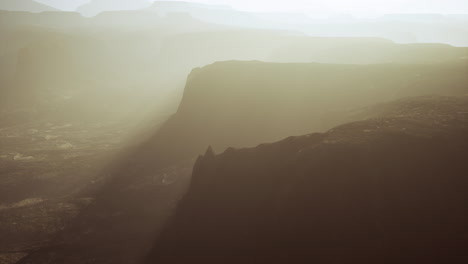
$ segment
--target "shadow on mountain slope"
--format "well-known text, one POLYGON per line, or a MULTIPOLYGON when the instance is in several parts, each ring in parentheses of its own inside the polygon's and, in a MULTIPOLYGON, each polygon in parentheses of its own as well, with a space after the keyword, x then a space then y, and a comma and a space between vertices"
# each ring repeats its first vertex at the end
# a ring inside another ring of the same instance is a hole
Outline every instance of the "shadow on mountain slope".
POLYGON ((228 146, 245 147, 262 142, 273 141, 291 135, 299 135, 313 131, 319 132, 349 121, 360 120, 367 116, 361 112, 349 112, 354 108, 415 94, 452 94, 457 95, 466 93, 466 65, 462 61, 444 64, 412 65, 397 64, 365 65, 283 64, 252 62, 235 62, 231 61, 211 65, 194 71, 188 79, 185 94, 177 113, 147 142, 114 163, 109 172, 113 179, 105 186, 92 204, 77 217, 74 223, 58 237, 53 246, 32 254, 20 263, 81 263, 88 261, 103 263, 133 263, 149 252, 152 244, 160 229, 186 190, 196 156, 209 144, 220 150, 228 146))
POLYGON ((190 188, 170 223, 145 263, 364 263, 465 263, 468 259, 467 203, 468 165, 465 158, 468 153, 468 97, 424 97, 405 99, 368 109, 373 118, 339 126, 325 133, 288 138, 279 142, 246 149, 228 149, 223 154, 214 155, 210 148, 196 163, 190 188))

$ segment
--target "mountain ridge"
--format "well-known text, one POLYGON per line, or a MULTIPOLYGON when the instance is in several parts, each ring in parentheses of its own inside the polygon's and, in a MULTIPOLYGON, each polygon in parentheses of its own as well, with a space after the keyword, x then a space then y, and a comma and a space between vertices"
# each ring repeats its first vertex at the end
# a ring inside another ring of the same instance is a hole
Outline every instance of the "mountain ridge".
POLYGON ((152 149, 167 150, 166 157, 180 157, 183 152, 187 157, 199 154, 208 144, 218 151, 230 146, 236 147, 250 146, 266 136, 273 140, 290 135, 298 135, 312 131, 319 132, 330 128, 348 118, 346 113, 350 109, 380 102, 384 98, 399 98, 412 95, 437 94, 466 94, 465 62, 419 65, 391 64, 363 65, 342 65, 311 63, 284 64, 276 63, 227 61, 215 63, 202 68, 194 69, 187 79, 186 89, 177 112, 154 137, 152 149), (449 74, 454 78, 445 78, 450 82, 443 84, 435 80, 439 74, 449 74), (236 139, 223 135, 231 135, 228 131, 235 131, 238 124, 244 128, 236 134, 236 139), (207 95, 214 96, 219 100, 206 102, 207 95), (452 87, 444 90, 439 87, 452 87), (319 94, 321 99, 316 99, 319 94))
POLYGON ((143 9, 151 5, 150 1, 144 0, 117 0, 119 1, 113 0, 91 0, 91 1, 80 6, 75 10, 86 16, 92 17, 102 12, 107 11, 112 11, 133 10, 138 10, 143 9))
POLYGON ((15 11, 24 11, 28 12, 37 13, 48 11, 59 11, 59 9, 54 8, 45 4, 43 4, 33 0, 2 0, 0 3, 0 10, 15 11))
POLYGON ((468 148, 468 97, 443 97, 431 96, 404 99, 374 107, 380 113, 369 112, 372 118, 342 125, 327 132, 287 138, 278 142, 260 145, 253 148, 235 149, 231 148, 220 154, 200 156, 195 164, 191 184, 187 193, 145 263, 185 263, 189 261, 205 263, 218 263, 222 260, 226 263, 357 263, 443 263, 467 259, 462 250, 468 243, 468 231, 464 224, 468 217, 466 210, 467 195, 463 191, 468 183, 467 175, 468 167, 463 160, 468 148))

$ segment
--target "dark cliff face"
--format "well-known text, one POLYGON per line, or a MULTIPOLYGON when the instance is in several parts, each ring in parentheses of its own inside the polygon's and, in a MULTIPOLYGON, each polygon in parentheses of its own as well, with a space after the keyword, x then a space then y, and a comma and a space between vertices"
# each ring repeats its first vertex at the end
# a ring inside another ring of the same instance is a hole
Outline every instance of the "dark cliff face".
POLYGON ((179 206, 177 213, 156 245, 146 263, 462 263, 468 244, 468 196, 466 192, 468 185, 468 165, 465 160, 468 153, 468 97, 427 97, 407 99, 371 108, 374 118, 339 126, 325 133, 288 138, 279 142, 248 149, 229 149, 217 157, 210 151, 195 164, 190 190, 179 206))
MULTIPOLYGON (((303 134, 326 129, 348 120, 361 120, 380 111, 372 109, 347 118, 348 109, 414 93, 419 94, 435 93, 458 94, 466 93, 466 67, 461 63, 430 65, 376 65, 372 66, 304 64, 278 64, 254 62, 225 62, 195 70, 189 78, 185 94, 178 112, 161 129, 158 133, 145 144, 129 151, 125 156, 119 159, 104 172, 112 179, 103 186, 95 200, 58 239, 58 245, 30 255, 20 263, 83 263, 92 259, 101 263, 129 263, 146 255, 166 218, 172 211, 189 182, 193 159, 211 144, 217 152, 228 146, 238 147, 251 146, 258 143, 278 140, 287 136, 303 134)), ((291 157, 290 152, 282 153, 279 149, 275 155, 284 158, 262 160, 265 176, 271 171, 269 166, 277 161, 291 157)), ((275 168, 281 169, 284 164, 278 163, 275 168)), ((252 161, 252 168, 259 162, 252 161)))
POLYGON ((238 62, 232 61, 215 64, 194 70, 188 79, 183 99, 176 114, 164 125, 152 141, 152 149, 162 152, 167 160, 174 160, 196 156, 211 144, 216 151, 222 151, 227 147, 249 147, 261 142, 275 141, 293 135, 299 135, 312 132, 322 132, 344 122, 357 120, 349 116, 349 111, 354 108, 367 106, 375 103, 409 96, 433 94, 445 94, 454 95, 467 93, 466 63, 461 62, 421 65, 388 64, 374 65, 295 64, 282 64, 255 62, 238 62))

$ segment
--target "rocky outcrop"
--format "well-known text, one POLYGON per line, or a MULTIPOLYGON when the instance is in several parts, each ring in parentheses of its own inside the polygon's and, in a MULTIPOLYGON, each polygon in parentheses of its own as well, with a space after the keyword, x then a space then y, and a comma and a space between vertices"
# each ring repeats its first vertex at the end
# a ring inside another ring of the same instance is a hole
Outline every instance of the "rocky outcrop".
POLYGON ((210 151, 195 164, 190 190, 180 204, 177 213, 156 245, 146 263, 461 263, 467 259, 465 253, 468 244, 467 213, 468 196, 466 192, 468 169, 465 158, 468 153, 468 97, 427 97, 407 99, 369 109, 373 118, 340 126, 325 133, 288 138, 278 142, 247 149, 230 149, 214 157, 210 151))
MULTIPOLYGON (((348 118, 350 108, 410 94, 440 93, 457 94, 466 92, 466 78, 463 64, 417 65, 361 65, 283 64, 252 62, 230 62, 216 63, 216 64, 195 70, 189 77, 184 97, 178 111, 157 134, 140 147, 133 149, 113 164, 104 172, 112 178, 101 190, 94 203, 86 209, 60 237, 57 245, 32 254, 20 263, 82 263, 93 260, 102 263, 129 263, 147 254, 161 227, 186 189, 195 157, 210 145, 218 152, 229 146, 239 147, 252 146, 261 142, 273 141, 291 135, 297 135, 325 129, 349 120, 361 120, 378 111, 358 111, 348 118)), ((209 159, 204 158, 204 162, 211 171, 209 159)), ((201 182, 210 186, 209 182, 204 181, 202 176, 201 182)), ((196 176, 193 185, 199 180, 196 176)))

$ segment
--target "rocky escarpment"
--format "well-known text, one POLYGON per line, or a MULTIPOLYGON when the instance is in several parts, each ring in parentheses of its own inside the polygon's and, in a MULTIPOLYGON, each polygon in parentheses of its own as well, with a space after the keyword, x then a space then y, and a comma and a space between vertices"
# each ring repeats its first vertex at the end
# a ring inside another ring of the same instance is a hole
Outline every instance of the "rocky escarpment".
POLYGON ((349 111, 354 108, 362 107, 383 101, 416 95, 439 94, 457 95, 468 92, 466 70, 466 63, 462 61, 450 63, 421 65, 403 64, 357 65, 317 64, 279 64, 271 63, 230 61, 213 64, 193 71, 188 79, 183 99, 176 114, 166 123, 151 141, 150 150, 154 157, 154 151, 167 162, 196 156, 211 144, 216 151, 222 151, 227 147, 244 147, 253 146, 261 142, 275 141, 288 136, 316 132, 321 132, 348 121, 357 120, 349 116, 349 111))
POLYGON ((177 213, 156 245, 146 263, 461 263, 466 260, 466 250, 468 246, 468 197, 466 190, 468 185, 466 156, 468 152, 468 97, 426 97, 406 99, 370 108, 373 118, 340 126, 325 133, 288 138, 279 142, 246 149, 229 149, 220 155, 214 155, 210 149, 196 163, 190 190, 179 206, 177 213))
POLYGON ((184 97, 178 111, 161 129, 158 133, 145 144, 131 151, 107 170, 113 181, 103 188, 93 204, 87 208, 58 240, 58 245, 30 255, 20 263, 82 263, 92 259, 102 263, 128 263, 147 254, 164 221, 185 191, 190 175, 194 158, 211 144, 217 152, 228 146, 241 147, 280 139, 289 136, 324 130, 347 120, 360 120, 377 111, 367 111, 354 113, 348 118, 349 109, 410 94, 426 94, 434 93, 457 94, 466 92, 466 72, 463 63, 428 65, 361 65, 283 64, 252 62, 224 62, 205 67, 194 71, 189 78, 184 97))

